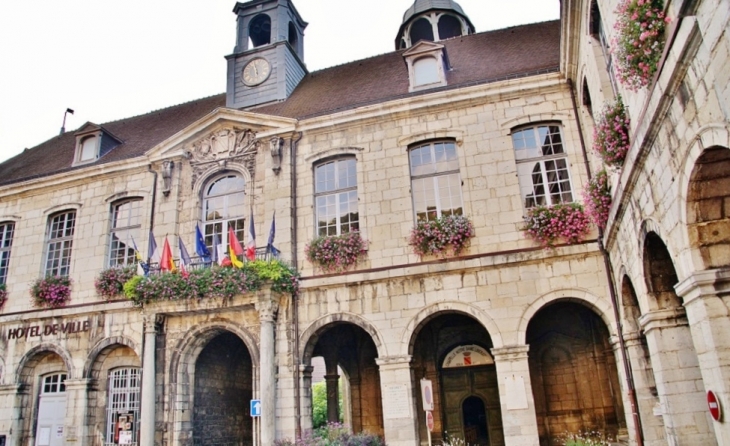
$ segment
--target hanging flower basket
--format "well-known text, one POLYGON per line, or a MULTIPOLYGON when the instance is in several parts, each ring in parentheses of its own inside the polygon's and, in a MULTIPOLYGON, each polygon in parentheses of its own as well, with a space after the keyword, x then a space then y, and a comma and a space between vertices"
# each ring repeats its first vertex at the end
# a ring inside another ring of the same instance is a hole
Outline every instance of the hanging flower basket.
POLYGON ((455 256, 460 254, 469 243, 471 238, 475 235, 474 227, 467 217, 460 215, 448 215, 429 221, 418 221, 417 225, 412 229, 409 239, 409 244, 413 249, 414 253, 420 256, 429 255, 439 256, 443 258, 450 254, 455 256))
POLYGON ((595 225, 602 230, 604 229, 608 220, 609 213, 612 202, 611 189, 608 180, 607 171, 603 170, 599 172, 585 185, 583 195, 586 211, 595 225))
POLYGON ((558 240, 562 239, 569 244, 575 244, 581 242, 588 233, 590 228, 590 218, 579 203, 566 203, 549 206, 540 206, 531 208, 525 218, 526 224, 523 230, 527 236, 538 242, 544 247, 552 248, 558 240))
POLYGON ((97 294, 108 300, 123 293, 123 285, 136 274, 136 266, 126 266, 124 267, 114 267, 101 271, 97 277, 94 284, 97 294))
POLYGON ((614 42, 614 52, 617 74, 620 82, 632 91, 636 91, 649 83, 656 71, 663 52, 665 40, 665 25, 669 20, 663 12, 663 4, 661 0, 621 0, 616 11, 618 19, 614 27, 617 32, 614 42))
POLYGON ((313 240, 306 246, 305 251, 307 260, 326 273, 332 273, 345 271, 354 265, 366 255, 367 251, 367 242, 361 236, 359 232, 351 232, 339 236, 319 237, 313 240))
POLYGON ((615 102, 606 104, 600 114, 594 127, 593 142, 594 151, 601 157, 604 163, 610 166, 618 167, 622 166, 630 146, 629 133, 629 127, 630 121, 621 97, 619 95, 615 102))
POLYGON ((1 310, 7 300, 8 293, 5 284, 0 284, 0 308, 1 310))
POLYGON ((71 278, 63 276, 49 276, 36 280, 33 284, 30 291, 35 306, 49 308, 59 308, 65 306, 70 298, 71 290, 71 278))

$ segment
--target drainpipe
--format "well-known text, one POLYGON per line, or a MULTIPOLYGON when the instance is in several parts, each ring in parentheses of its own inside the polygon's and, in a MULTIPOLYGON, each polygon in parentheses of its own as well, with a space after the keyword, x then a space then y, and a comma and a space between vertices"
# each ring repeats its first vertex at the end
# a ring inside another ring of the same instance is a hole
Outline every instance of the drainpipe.
MULTIPOLYGON (((613 270, 609 255, 603 244, 603 230, 599 228, 598 246, 603 258, 609 287, 609 292, 616 324, 619 343, 619 348, 622 359, 625 374, 627 382, 629 401, 634 422, 637 446, 643 446, 643 430, 636 395, 635 385, 630 363, 623 335, 623 330, 621 321, 613 276, 613 270)), ((576 102, 574 86, 571 79, 567 79, 567 83, 570 90, 572 105, 578 129, 581 148, 588 179, 592 178, 585 142, 576 102)))
MULTIPOLYGON (((292 138, 290 142, 291 188, 291 207, 290 211, 292 224, 290 237, 292 245, 291 256, 292 265, 298 270, 297 259, 297 224, 298 222, 296 201, 297 195, 296 151, 298 142, 303 138, 302 132, 297 132, 296 139, 292 138)), ((299 300, 298 296, 292 296, 293 313, 294 347, 294 362, 295 406, 296 428, 296 437, 300 439, 302 434, 301 423, 301 403, 300 386, 299 329, 299 300)))

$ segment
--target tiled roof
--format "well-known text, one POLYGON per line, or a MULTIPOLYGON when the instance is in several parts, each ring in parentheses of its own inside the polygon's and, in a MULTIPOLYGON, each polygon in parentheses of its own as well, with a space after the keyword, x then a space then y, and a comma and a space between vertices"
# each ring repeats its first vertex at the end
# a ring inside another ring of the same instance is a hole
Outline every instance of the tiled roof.
MULTIPOLYGON (((559 66, 560 24, 558 20, 469 35, 439 42, 444 45, 452 68, 447 75, 448 86, 439 88, 446 90, 511 78, 557 71, 559 66)), ((434 90, 410 93, 407 69, 401 50, 309 73, 286 101, 259 107, 249 111, 265 114, 302 119, 411 96, 430 93, 434 90)), ((217 108, 225 106, 225 94, 220 94, 121 120, 99 124, 123 142, 91 166, 139 156, 217 108)), ((89 166, 72 167, 76 141, 73 130, 47 141, 0 164, 0 185, 89 166)))

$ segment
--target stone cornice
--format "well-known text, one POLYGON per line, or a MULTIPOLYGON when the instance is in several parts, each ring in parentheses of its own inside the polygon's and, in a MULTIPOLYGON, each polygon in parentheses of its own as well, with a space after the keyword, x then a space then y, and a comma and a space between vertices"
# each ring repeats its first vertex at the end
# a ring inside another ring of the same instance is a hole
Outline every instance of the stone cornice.
POLYGON ((526 360, 528 357, 529 345, 514 345, 512 346, 507 346, 499 348, 492 348, 491 352, 494 357, 495 362, 512 362, 526 360))
POLYGON ((682 298, 685 306, 699 298, 709 296, 715 297, 719 294, 727 294, 730 290, 730 269, 729 268, 718 269, 697 271, 682 281, 675 285, 675 290, 678 296, 682 298))
POLYGON ((639 322, 645 333, 652 331, 650 330, 676 327, 687 326, 688 322, 684 308, 680 307, 663 310, 659 310, 646 313, 639 318, 639 322))

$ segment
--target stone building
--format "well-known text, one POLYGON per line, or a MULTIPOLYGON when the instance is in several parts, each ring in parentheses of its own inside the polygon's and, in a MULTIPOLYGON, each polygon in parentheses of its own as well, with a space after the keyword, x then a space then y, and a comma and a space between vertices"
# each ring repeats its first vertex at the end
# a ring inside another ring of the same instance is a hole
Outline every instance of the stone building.
MULTIPOLYGON (((390 446, 428 444, 421 380, 431 381, 435 442, 449 433, 480 445, 556 445, 563 433, 598 429, 629 445, 730 445, 730 429, 724 419, 712 420, 704 394, 711 390, 727 408, 730 379, 730 322, 727 297, 730 256, 730 86, 730 3, 719 0, 666 0, 666 45, 656 74, 646 87, 633 92, 615 81, 611 47, 617 0, 562 0, 561 20, 477 33, 464 10, 452 0, 418 0, 405 12, 393 52, 310 73, 304 64, 305 23, 290 0, 255 0, 237 4, 236 47, 228 57, 227 92, 106 124, 86 123, 0 164, 0 279, 8 294, 0 313, 0 440, 13 445, 189 445, 270 444, 311 428, 311 358, 324 357, 330 402, 336 401, 340 369, 346 392, 345 416, 353 430, 381 434, 390 446), (93 282, 102 270, 136 262, 134 246, 147 247, 151 233, 168 238, 177 254, 179 239, 194 247, 196 225, 209 245, 228 242, 229 227, 240 241, 254 219, 260 248, 276 214, 276 246, 302 275, 298 297, 265 288, 229 299, 159 300, 138 307, 121 297, 108 300, 98 296, 93 282), (525 212, 533 205, 580 201, 584 183, 601 168, 589 141, 600 106, 621 94, 630 114, 631 147, 622 168, 611 174, 613 204, 605 231, 593 230, 583 242, 545 249, 523 234, 525 212), (454 214, 468 216, 476 233, 463 253, 445 258, 415 255, 407 239, 417 221, 454 214), (304 258, 306 245, 315 238, 357 232, 368 242, 366 257, 345 272, 327 275, 304 258), (71 300, 61 308, 35 308, 28 292, 38 277, 63 276, 72 279, 71 300), (260 400, 261 417, 252 417, 250 400, 260 400)), ((328 417, 338 419, 337 405, 328 405, 328 417)))

